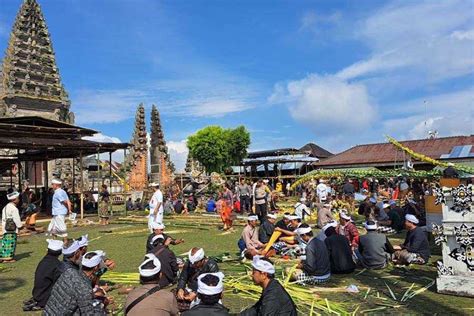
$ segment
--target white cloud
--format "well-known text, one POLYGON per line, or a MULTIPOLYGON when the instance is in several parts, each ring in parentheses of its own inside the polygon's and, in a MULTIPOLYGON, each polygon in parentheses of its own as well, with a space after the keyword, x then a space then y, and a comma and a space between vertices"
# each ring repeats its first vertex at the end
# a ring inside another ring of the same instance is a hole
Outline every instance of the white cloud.
POLYGON ((308 126, 321 135, 334 133, 337 129, 337 133, 350 133, 355 129, 360 129, 360 126, 368 127, 377 115, 377 111, 376 107, 368 94, 366 87, 363 84, 346 82, 334 76, 327 76, 310 75, 303 79, 295 81, 291 81, 284 86, 283 84, 278 84, 268 101, 275 103, 286 103, 293 118, 298 121, 308 126))
MULTIPOLYGON (((122 143, 122 142, 119 138, 102 134, 103 133, 97 133, 92 136, 86 136, 81 139, 98 142, 103 143, 101 142, 114 143, 122 143)), ((124 160, 124 151, 122 150, 118 150, 112 153, 112 160, 118 162, 123 162, 124 160)), ((104 153, 99 155, 100 159, 103 160, 109 160, 109 153, 104 153)))
POLYGON ((174 164, 176 169, 176 171, 184 171, 188 153, 188 149, 186 144, 186 140, 182 140, 180 141, 171 141, 167 142, 168 150, 170 157, 174 164))

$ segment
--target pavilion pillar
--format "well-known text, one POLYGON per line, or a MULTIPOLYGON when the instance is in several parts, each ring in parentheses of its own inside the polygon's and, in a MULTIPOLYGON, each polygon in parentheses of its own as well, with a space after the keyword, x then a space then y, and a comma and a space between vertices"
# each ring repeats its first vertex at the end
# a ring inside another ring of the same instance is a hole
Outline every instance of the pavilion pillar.
POLYGON ((84 211, 83 188, 84 181, 83 180, 83 165, 82 152, 80 152, 80 174, 81 178, 80 189, 80 207, 81 219, 85 218, 84 217, 84 211))
POLYGON ((10 188, 14 187, 13 186, 13 164, 11 164, 10 167, 10 188))
POLYGON ((72 188, 73 186, 72 191, 72 193, 75 193, 75 170, 76 160, 74 157, 72 160, 72 188))
MULTIPOLYGON (((112 152, 109 152, 109 195, 112 191, 112 152)), ((111 216, 113 216, 113 211, 112 202, 111 204, 112 199, 110 197, 109 200, 109 211, 111 216)))
POLYGON ((37 191, 37 163, 36 161, 32 162, 34 163, 34 174, 35 190, 35 194, 37 194, 36 189, 37 191))

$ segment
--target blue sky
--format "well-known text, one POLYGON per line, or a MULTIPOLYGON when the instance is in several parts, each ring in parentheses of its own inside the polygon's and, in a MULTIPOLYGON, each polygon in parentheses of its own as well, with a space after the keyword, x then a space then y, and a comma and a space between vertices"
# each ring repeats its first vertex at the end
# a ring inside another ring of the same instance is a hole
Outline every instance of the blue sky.
MULTIPOLYGON (((141 102, 145 103, 148 114, 153 103, 159 107, 171 155, 180 169, 186 156, 185 138, 210 123, 231 127, 243 124, 251 131, 253 150, 281 147, 299 147, 311 141, 336 153, 357 144, 383 141, 385 133, 401 139, 424 138, 429 130, 437 130, 440 136, 473 134, 474 7, 472 1, 221 1, 85 0, 38 0, 47 21, 63 82, 70 95, 78 124, 100 130, 103 138, 114 137, 126 142, 130 139, 136 106, 141 102)), ((0 51, 5 52, 11 27, 22 0, 0 0, 0 51)))

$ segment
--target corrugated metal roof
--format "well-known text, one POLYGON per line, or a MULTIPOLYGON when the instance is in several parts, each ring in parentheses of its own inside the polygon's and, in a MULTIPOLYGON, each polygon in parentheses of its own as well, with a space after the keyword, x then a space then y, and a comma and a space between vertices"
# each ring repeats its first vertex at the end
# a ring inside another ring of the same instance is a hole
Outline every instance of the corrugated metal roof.
MULTIPOLYGON (((381 143, 377 144, 373 144, 359 145, 351 148, 343 152, 316 163, 314 164, 319 167, 358 165, 385 164, 403 161, 403 153, 390 143, 381 143)), ((474 146, 474 135, 469 136, 457 136, 433 139, 413 140, 399 142, 403 145, 418 153, 420 153, 434 159, 449 159, 444 156, 451 155, 455 147, 474 146)), ((448 158, 464 158, 459 156, 466 151, 464 148, 460 150, 456 149, 453 157, 448 158)))

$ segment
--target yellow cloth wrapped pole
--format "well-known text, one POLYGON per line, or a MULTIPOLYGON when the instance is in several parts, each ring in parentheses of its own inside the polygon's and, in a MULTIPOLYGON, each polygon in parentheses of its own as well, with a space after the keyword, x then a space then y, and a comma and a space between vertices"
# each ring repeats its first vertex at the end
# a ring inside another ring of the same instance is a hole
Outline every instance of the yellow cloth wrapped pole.
POLYGON ((268 252, 271 247, 281 235, 282 233, 278 231, 274 231, 271 237, 264 250, 263 251, 263 255, 264 255, 268 252))

